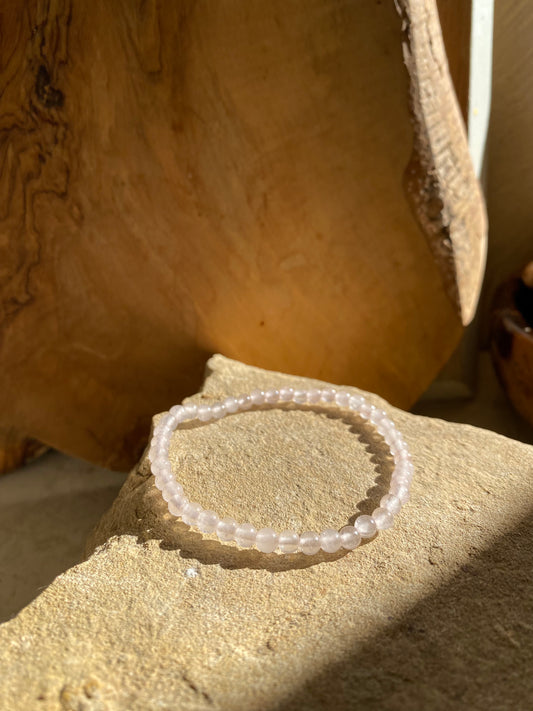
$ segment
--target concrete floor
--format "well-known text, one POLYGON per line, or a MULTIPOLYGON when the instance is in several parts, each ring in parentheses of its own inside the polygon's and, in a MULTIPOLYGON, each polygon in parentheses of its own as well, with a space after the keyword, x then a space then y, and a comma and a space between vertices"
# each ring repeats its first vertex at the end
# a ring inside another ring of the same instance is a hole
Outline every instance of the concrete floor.
MULTIPOLYGON (((7 620, 27 604, 60 573, 82 560, 85 540, 104 512, 112 503, 127 475, 106 470, 54 451, 50 451, 32 463, 0 478, 0 622, 7 620)), ((489 359, 483 356, 479 369, 479 396, 471 401, 421 402, 414 409, 415 413, 482 427, 528 443, 533 443, 533 429, 512 410, 496 380, 489 359)))

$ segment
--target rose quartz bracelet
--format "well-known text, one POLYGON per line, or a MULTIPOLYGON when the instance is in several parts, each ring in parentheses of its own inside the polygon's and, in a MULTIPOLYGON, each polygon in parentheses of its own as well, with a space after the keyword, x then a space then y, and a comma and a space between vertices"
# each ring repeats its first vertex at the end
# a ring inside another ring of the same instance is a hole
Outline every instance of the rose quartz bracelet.
POLYGON ((160 420, 154 430, 149 455, 156 485, 160 489, 172 515, 179 517, 187 524, 205 533, 215 533, 222 542, 234 541, 242 548, 256 547, 265 554, 277 551, 285 554, 300 552, 309 555, 324 551, 331 554, 341 549, 354 550, 364 538, 372 538, 378 531, 392 527, 394 517, 409 498, 409 489, 413 474, 413 466, 406 442, 385 412, 371 405, 362 396, 353 396, 349 392, 332 388, 308 390, 286 387, 281 389, 255 390, 251 393, 208 404, 176 405, 160 420), (371 515, 359 515, 353 525, 344 526, 341 530, 327 529, 320 533, 309 531, 299 534, 295 531, 276 532, 273 528, 256 528, 250 523, 239 523, 231 518, 220 518, 213 510, 204 510, 200 503, 189 502, 180 483, 175 481, 168 455, 170 441, 173 431, 183 422, 193 420, 207 421, 220 419, 226 415, 266 404, 272 405, 292 402, 298 404, 325 404, 355 412, 372 424, 388 445, 395 464, 389 492, 381 499, 380 504, 371 515))

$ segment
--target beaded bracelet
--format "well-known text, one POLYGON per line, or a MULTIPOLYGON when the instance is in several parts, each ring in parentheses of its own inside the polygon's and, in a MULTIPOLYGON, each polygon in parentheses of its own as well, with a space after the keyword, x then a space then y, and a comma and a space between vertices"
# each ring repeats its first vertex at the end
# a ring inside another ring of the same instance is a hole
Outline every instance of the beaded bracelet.
POLYGON ((190 404, 173 406, 154 428, 149 454, 156 485, 161 492, 171 514, 205 533, 215 533, 222 542, 235 541, 241 548, 249 548, 255 545, 259 551, 270 553, 276 550, 286 554, 300 552, 309 555, 324 551, 331 554, 341 549, 354 550, 364 538, 372 538, 378 531, 391 528, 395 516, 409 499, 409 488, 413 474, 413 466, 407 445, 391 420, 384 411, 371 405, 361 396, 354 396, 348 392, 331 388, 306 390, 287 387, 281 389, 255 390, 250 393, 211 404, 190 404), (353 411, 372 424, 388 445, 395 464, 389 492, 381 498, 380 505, 371 515, 359 515, 352 526, 348 524, 339 530, 327 529, 319 533, 309 531, 299 534, 293 530, 278 533, 270 527, 257 530, 251 523, 239 523, 231 518, 220 518, 213 510, 204 510, 201 505, 188 500, 181 485, 175 481, 168 455, 170 440, 173 432, 181 423, 192 420, 206 421, 219 419, 228 414, 248 410, 255 406, 291 402, 298 404, 326 404, 353 411))

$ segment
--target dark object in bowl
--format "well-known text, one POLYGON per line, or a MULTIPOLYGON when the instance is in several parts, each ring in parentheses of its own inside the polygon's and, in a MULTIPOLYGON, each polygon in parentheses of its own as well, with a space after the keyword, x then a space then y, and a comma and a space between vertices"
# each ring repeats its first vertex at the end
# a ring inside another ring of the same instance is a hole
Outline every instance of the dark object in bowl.
POLYGON ((533 262, 529 262, 520 276, 513 277, 498 288, 493 301, 491 320, 491 352, 496 371, 504 389, 514 407, 529 423, 533 424, 533 262))

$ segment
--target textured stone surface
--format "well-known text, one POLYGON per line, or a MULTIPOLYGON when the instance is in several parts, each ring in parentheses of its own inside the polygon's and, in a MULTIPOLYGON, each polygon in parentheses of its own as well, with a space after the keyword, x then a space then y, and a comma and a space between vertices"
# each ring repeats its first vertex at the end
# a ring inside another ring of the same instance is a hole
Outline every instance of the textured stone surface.
MULTIPOLYGON (((389 408, 412 449, 416 470, 412 499, 391 530, 353 552, 326 557, 282 556, 235 550, 170 519, 144 461, 131 473, 117 500, 90 539, 88 560, 56 579, 33 603, 0 629, 0 709, 131 709, 342 709, 364 704, 366 709, 515 709, 533 694, 533 448, 484 430, 417 417, 389 408)), ((290 525, 298 529, 341 526, 357 511, 370 511, 385 489, 391 465, 377 438, 355 418, 331 416, 318 408, 243 412, 212 424, 190 427, 173 437, 172 456, 180 478, 194 499, 223 513, 278 528, 290 525)), ((201 397, 214 398, 263 385, 294 381, 291 377, 259 370, 215 356, 201 397)))

